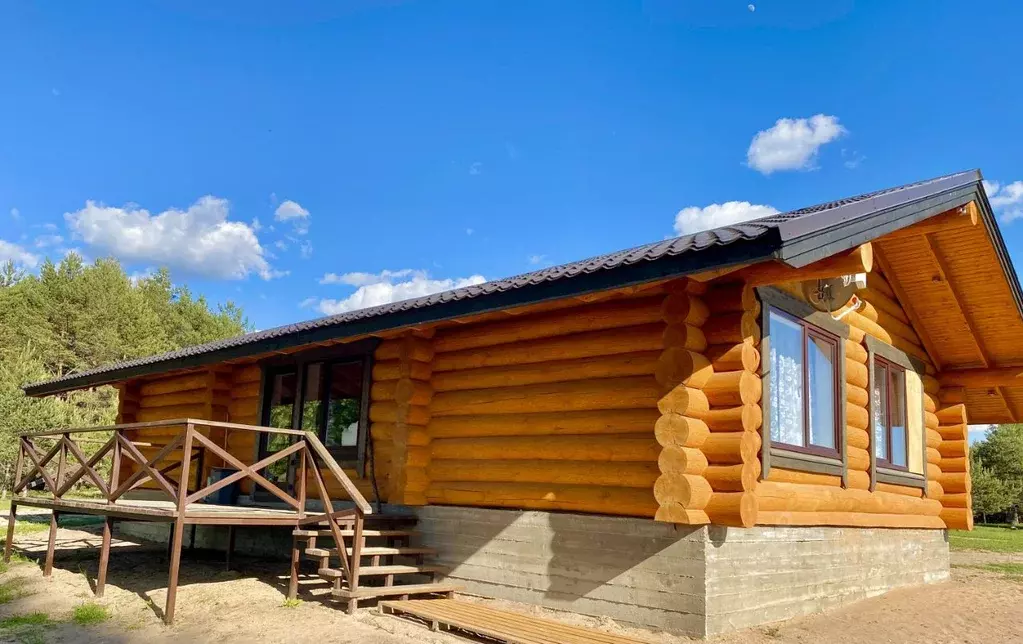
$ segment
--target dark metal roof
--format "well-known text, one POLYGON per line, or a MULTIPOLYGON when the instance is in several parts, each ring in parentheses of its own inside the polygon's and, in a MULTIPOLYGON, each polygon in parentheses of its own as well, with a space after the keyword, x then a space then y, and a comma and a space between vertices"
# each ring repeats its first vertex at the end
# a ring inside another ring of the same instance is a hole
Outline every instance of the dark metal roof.
POLYGON ((27 394, 37 396, 110 383, 159 372, 189 368, 330 339, 350 337, 394 328, 440 321, 483 312, 677 276, 753 261, 777 259, 798 267, 855 246, 982 196, 980 171, 972 170, 787 212, 695 234, 683 236, 512 277, 417 298, 278 327, 169 352, 107 365, 24 387, 27 394))

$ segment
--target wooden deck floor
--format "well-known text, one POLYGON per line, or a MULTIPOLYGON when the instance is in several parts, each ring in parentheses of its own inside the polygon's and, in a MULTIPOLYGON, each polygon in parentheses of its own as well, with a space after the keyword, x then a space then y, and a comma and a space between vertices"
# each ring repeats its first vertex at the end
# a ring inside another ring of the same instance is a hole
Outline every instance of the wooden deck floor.
POLYGON ((650 644, 645 640, 608 633, 594 629, 572 626, 551 620, 492 608, 480 604, 450 599, 425 599, 421 600, 383 601, 379 605, 383 613, 410 615, 425 621, 435 630, 459 630, 479 635, 510 644, 650 644))
MULTIPOLYGON (((176 504, 168 500, 120 500, 112 504, 103 499, 62 499, 23 497, 13 499, 12 503, 21 506, 45 508, 68 514, 86 514, 115 517, 119 519, 139 521, 171 522, 178 516, 176 504)), ((298 521, 298 513, 294 511, 254 506, 230 506, 199 503, 192 503, 187 506, 185 512, 185 524, 217 525, 294 526, 298 521)))

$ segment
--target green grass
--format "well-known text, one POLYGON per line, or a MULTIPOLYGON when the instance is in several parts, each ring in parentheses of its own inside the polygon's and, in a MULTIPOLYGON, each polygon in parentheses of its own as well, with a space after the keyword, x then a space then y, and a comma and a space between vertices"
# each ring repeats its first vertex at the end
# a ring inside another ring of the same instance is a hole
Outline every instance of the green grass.
MULTIPOLYGON (((34 563, 33 561, 16 551, 12 551, 10 564, 0 561, 0 574, 6 574, 10 569, 11 565, 14 565, 24 563, 34 563)), ((5 539, 0 542, 0 547, 4 547, 5 539)))
POLYGON ((302 600, 295 598, 297 599, 287 599, 283 602, 282 607, 287 608, 296 608, 303 604, 302 600))
POLYGON ((91 625, 103 622, 110 618, 110 614, 106 607, 92 602, 86 602, 75 607, 72 616, 72 620, 79 625, 91 625))
POLYGON ((0 629, 10 629, 28 626, 34 626, 49 625, 54 623, 46 613, 38 612, 22 615, 17 615, 0 620, 0 629))
POLYGON ((0 605, 8 603, 26 594, 22 588, 25 582, 23 578, 16 578, 0 583, 0 605))
POLYGON ((1023 529, 1014 530, 1001 526, 984 525, 975 527, 974 531, 950 531, 949 536, 950 549, 955 550, 972 550, 1005 553, 1023 552, 1023 529))

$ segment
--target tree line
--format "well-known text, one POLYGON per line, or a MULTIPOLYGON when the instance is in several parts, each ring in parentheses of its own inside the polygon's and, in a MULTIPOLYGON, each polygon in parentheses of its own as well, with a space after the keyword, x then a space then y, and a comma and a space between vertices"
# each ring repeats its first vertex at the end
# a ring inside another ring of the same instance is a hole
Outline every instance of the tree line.
POLYGON ((1003 424, 989 429, 983 440, 970 447, 973 512, 984 522, 993 519, 1002 519, 1014 526, 1018 525, 1020 511, 1023 506, 1023 424, 1003 424))
POLYGON ((21 271, 10 261, 0 267, 0 487, 6 493, 10 488, 17 451, 17 433, 23 431, 113 424, 116 416, 117 394, 110 386, 38 399, 26 397, 20 388, 25 384, 78 372, 104 364, 150 355, 236 335, 251 330, 242 310, 231 302, 213 306, 202 296, 195 297, 186 286, 173 284, 166 268, 139 278, 130 277, 115 259, 103 258, 89 264, 72 252, 57 263, 46 259, 37 275, 21 271))

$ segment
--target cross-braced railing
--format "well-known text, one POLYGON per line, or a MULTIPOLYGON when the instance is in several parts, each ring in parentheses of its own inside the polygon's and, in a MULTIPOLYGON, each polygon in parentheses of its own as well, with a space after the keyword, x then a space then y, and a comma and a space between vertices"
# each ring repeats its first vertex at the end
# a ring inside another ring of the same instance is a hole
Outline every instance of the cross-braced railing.
MULTIPOLYGON (((97 488, 107 504, 116 505, 123 495, 151 482, 174 504, 170 579, 165 620, 172 621, 184 525, 188 522, 188 508, 225 487, 246 479, 269 492, 296 513, 295 526, 326 523, 335 541, 348 586, 353 591, 358 589, 364 519, 373 509, 316 435, 302 431, 195 419, 179 419, 82 429, 67 429, 22 435, 15 470, 14 494, 18 494, 41 481, 43 490, 55 499, 61 499, 85 478, 97 488), (244 463, 227 449, 227 435, 232 432, 255 432, 289 436, 291 444, 250 465, 244 463), (293 492, 286 490, 261 473, 268 467, 285 459, 298 472, 293 492), (155 447, 134 438, 136 431, 181 428, 152 456, 147 458, 140 448, 155 447), (210 455, 237 471, 203 487, 202 475, 204 463, 210 455), (336 511, 324 479, 324 471, 334 478, 353 503, 353 508, 336 511), (310 512, 307 507, 308 482, 311 477, 322 511, 310 512), (353 526, 351 549, 347 547, 338 519, 353 526), (202 428, 223 431, 223 447, 205 433, 202 428), (112 432, 108 440, 91 440, 78 435, 112 432), (89 456, 80 444, 91 443, 103 445, 89 456), (110 456, 110 473, 104 477, 98 465, 110 456), (196 490, 190 490, 193 461, 197 461, 196 490), (134 472, 122 478, 122 465, 130 460, 134 472), (72 458, 77 462, 77 469, 68 473, 72 458), (31 467, 26 475, 21 472, 27 463, 31 467), (48 449, 39 445, 53 442, 48 449), (56 472, 51 465, 55 458, 56 472)), ((104 548, 96 594, 102 594, 109 543, 109 526, 104 530, 104 548)), ((45 575, 51 568, 56 519, 52 522, 45 575)), ((14 516, 11 512, 4 558, 9 558, 14 526, 14 516)))

